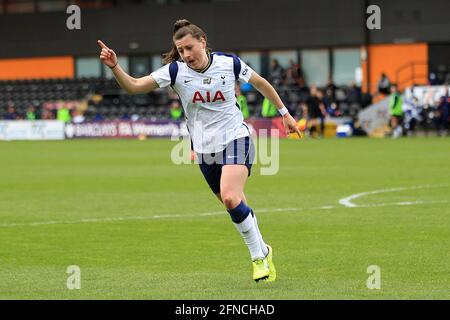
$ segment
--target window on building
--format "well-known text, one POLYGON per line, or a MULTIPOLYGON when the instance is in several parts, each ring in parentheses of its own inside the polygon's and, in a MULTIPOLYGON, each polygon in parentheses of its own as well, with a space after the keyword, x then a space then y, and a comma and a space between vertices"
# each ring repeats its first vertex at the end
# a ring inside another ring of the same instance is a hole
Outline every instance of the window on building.
POLYGON ((64 11, 66 10, 68 6, 67 1, 63 0, 38 0, 37 3, 37 11, 40 12, 60 11, 64 11))
POLYGON ((114 0, 73 0, 70 2, 77 5, 82 9, 95 9, 108 8, 113 7, 114 3, 114 0))
POLYGON ((158 69, 163 66, 163 59, 161 54, 156 54, 151 57, 151 71, 154 71, 158 69))
POLYGON ((77 78, 86 77, 101 77, 101 68, 102 63, 98 57, 84 57, 80 58, 76 58, 76 76, 77 78))
POLYGON ((241 60, 248 64, 249 66, 259 74, 261 74, 261 54, 262 53, 254 51, 256 52, 243 52, 239 53, 239 58, 240 56, 241 60))
POLYGON ((291 66, 290 60, 296 63, 298 62, 298 55, 296 50, 291 50, 287 51, 270 51, 269 54, 270 64, 275 59, 279 61, 280 66, 284 68, 285 69, 291 66))
POLYGON ((130 57, 130 65, 129 67, 131 76, 136 77, 141 77, 146 76, 150 74, 150 68, 151 58, 147 56, 132 56, 134 57, 130 57))
POLYGON ((344 49, 333 49, 333 70, 332 74, 334 83, 339 86, 344 85, 348 85, 354 80, 359 86, 358 80, 360 80, 357 73, 361 71, 360 52, 359 48, 348 48, 344 49))
POLYGON ((329 73, 330 69, 329 62, 329 51, 326 49, 321 49, 317 50, 301 50, 301 64, 305 79, 308 86, 315 85, 320 87, 325 86, 329 78, 329 73))
MULTIPOLYGON (((128 73, 129 71, 129 64, 128 57, 124 56, 119 56, 118 58, 118 62, 123 70, 128 73)), ((104 74, 106 78, 113 78, 115 78, 114 77, 113 73, 109 67, 103 64, 104 74)))

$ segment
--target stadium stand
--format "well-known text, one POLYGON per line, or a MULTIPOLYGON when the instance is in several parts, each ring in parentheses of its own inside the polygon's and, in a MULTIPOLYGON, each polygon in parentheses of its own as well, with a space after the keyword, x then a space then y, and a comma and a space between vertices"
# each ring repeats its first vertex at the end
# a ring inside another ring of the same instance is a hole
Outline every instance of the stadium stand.
MULTIPOLYGON (((118 85, 115 79, 97 78, 54 78, 48 79, 14 80, 0 81, 0 118, 3 119, 7 112, 9 106, 14 106, 19 119, 24 119, 27 108, 32 106, 36 109, 38 120, 42 115, 42 108, 53 110, 57 106, 56 102, 61 101, 76 102, 87 100, 88 108, 83 111, 86 120, 105 119, 131 119, 133 115, 137 115, 140 119, 170 119, 168 104, 169 98, 167 90, 157 90, 148 94, 133 96, 126 94, 118 85), (99 100, 91 97, 101 95, 99 100)), ((334 98, 326 94, 326 88, 320 88, 326 98, 327 107, 331 111, 333 103, 340 111, 335 110, 334 116, 353 116, 370 102, 370 97, 355 97, 352 93, 352 87, 338 87, 334 98)), ((283 99, 294 114, 301 117, 301 109, 299 105, 306 102, 309 96, 309 87, 302 88, 296 84, 276 86, 283 99)), ((248 101, 250 116, 255 117, 260 116, 261 110, 262 96, 252 89, 244 93, 248 101)))

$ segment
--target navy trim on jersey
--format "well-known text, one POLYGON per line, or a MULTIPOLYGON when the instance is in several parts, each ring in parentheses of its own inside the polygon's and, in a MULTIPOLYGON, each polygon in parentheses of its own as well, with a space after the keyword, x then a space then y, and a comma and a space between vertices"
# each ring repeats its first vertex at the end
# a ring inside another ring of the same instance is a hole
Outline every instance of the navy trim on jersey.
POLYGON ((233 59, 233 69, 236 82, 239 78, 239 76, 241 69, 241 64, 240 60, 236 55, 232 54, 228 54, 221 52, 215 52, 211 54, 213 55, 215 54, 219 56, 223 56, 232 57, 233 59))
POLYGON ((251 135, 250 131, 247 125, 243 122, 242 124, 246 127, 249 134, 250 137, 251 135))
POLYGON ((175 84, 178 71, 178 66, 177 61, 174 61, 170 63, 169 67, 169 71, 171 82, 171 86, 175 86, 173 85, 175 84))

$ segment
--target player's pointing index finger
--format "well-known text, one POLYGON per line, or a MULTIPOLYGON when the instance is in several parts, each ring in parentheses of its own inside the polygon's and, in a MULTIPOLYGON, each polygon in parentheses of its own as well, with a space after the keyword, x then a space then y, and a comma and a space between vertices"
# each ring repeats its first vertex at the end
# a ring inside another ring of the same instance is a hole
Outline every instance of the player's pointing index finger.
POLYGON ((97 41, 100 47, 106 49, 110 49, 100 40, 97 41))
POLYGON ((303 135, 301 131, 300 131, 296 126, 295 131, 301 140, 302 138, 303 140, 303 135))

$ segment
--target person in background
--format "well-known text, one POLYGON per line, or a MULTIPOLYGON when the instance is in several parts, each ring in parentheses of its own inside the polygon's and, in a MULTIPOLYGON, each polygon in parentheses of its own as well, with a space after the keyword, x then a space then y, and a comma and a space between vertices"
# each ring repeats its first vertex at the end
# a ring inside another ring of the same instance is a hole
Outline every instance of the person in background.
POLYGON ((249 112, 247 101, 246 97, 242 94, 239 83, 237 82, 235 86, 235 91, 237 99, 237 103, 243 115, 244 119, 244 120, 249 118, 250 115, 249 112))
POLYGON ((16 120, 18 117, 18 113, 16 111, 15 106, 11 103, 12 104, 8 104, 7 113, 4 115, 4 119, 7 120, 16 120))
POLYGON ((67 123, 71 122, 72 119, 70 111, 64 103, 62 103, 58 109, 56 119, 65 122, 63 123, 67 123))
POLYGON ((403 121, 403 104, 402 97, 395 84, 391 86, 391 94, 389 102, 390 119, 390 123, 392 131, 392 138, 396 138, 400 137, 403 133, 402 125, 403 121))
POLYGON ((386 95, 390 94, 390 90, 391 84, 389 79, 385 73, 383 72, 381 75, 381 77, 378 83, 378 92, 382 94, 386 94, 386 95))
POLYGON ((303 78, 299 78, 298 83, 297 81, 297 86, 295 89, 299 97, 299 100, 303 103, 305 103, 308 98, 310 93, 310 89, 303 78))
POLYGON ((281 66, 278 61, 277 59, 273 59, 271 64, 271 68, 269 77, 269 81, 272 85, 276 87, 281 83, 283 75, 284 75, 285 71, 281 66))
POLYGON ((448 135, 449 134, 450 116, 450 100, 448 88, 447 88, 443 96, 441 96, 437 105, 436 125, 437 135, 440 136, 448 135))
POLYGON ((31 121, 36 120, 37 116, 36 117, 35 107, 31 105, 27 108, 26 116, 26 120, 30 120, 31 121))
POLYGON ((332 79, 330 77, 325 88, 325 96, 327 96, 333 102, 337 101, 336 100, 336 91, 338 88, 334 83, 332 79))
POLYGON ((77 109, 76 108, 73 112, 73 123, 83 123, 85 120, 85 118, 82 111, 77 109))
POLYGON ((291 59, 290 58, 289 63, 290 67, 289 68, 291 71, 291 75, 295 83, 298 83, 300 79, 304 79, 302 78, 304 77, 302 69, 299 63, 295 62, 291 59))
POLYGON ((310 136, 314 136, 315 133, 319 133, 317 134, 323 138, 325 126, 325 118, 327 114, 326 110, 320 95, 316 86, 311 86, 310 92, 310 96, 302 106, 302 111, 303 117, 306 117, 310 127, 309 132, 310 136), (318 130, 318 126, 320 126, 320 131, 318 130))
POLYGON ((42 114, 41 116, 42 120, 53 120, 55 119, 54 115, 52 111, 46 108, 43 108, 42 110, 42 114))
POLYGON ((413 97, 412 99, 405 99, 403 105, 404 121, 404 125, 406 132, 408 136, 414 136, 415 132, 416 124, 422 120, 421 116, 420 115, 420 110, 417 97, 413 97))
POLYGON ((262 109, 261 113, 262 117, 266 118, 270 118, 278 116, 278 113, 277 108, 274 103, 271 102, 269 98, 265 97, 262 104, 262 109))
POLYGON ((178 99, 172 99, 170 103, 170 115, 172 120, 180 120, 183 114, 183 109, 178 99))

